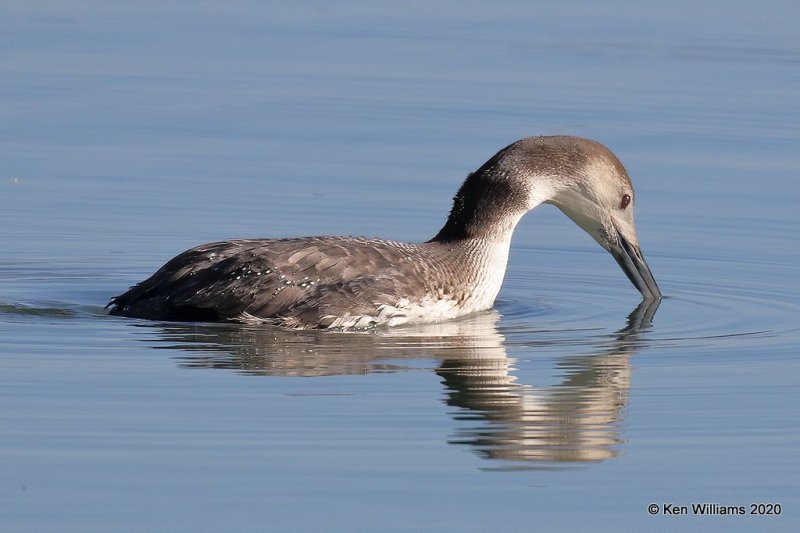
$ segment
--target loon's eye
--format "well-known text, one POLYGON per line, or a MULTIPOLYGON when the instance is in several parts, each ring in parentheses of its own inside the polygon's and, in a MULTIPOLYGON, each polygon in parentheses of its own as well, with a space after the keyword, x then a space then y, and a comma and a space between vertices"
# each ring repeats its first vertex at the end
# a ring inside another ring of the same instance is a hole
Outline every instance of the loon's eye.
POLYGON ((630 204, 631 200, 631 199, 630 195, 626 194, 625 193, 622 197, 620 204, 620 209, 625 209, 630 204))

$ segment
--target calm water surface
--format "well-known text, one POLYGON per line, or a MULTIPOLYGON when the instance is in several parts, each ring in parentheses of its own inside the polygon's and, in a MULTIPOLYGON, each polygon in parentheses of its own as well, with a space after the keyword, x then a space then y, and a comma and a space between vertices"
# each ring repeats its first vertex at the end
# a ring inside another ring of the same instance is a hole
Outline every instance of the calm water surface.
POLYGON ((590 2, 532 7, 527 3, 444 3, 437 6, 315 3, 269 7, 243 2, 113 4, 6 1, 0 14, 0 530, 223 529, 520 531, 540 529, 749 528, 798 529, 800 247, 797 218, 800 129, 800 42, 796 4, 731 2, 608 9, 590 2), (515 236, 505 284, 495 310, 452 323, 365 333, 312 333, 225 324, 170 324, 113 318, 103 312, 104 303, 187 247, 221 238, 363 233, 410 241, 427 240, 440 228, 460 180, 501 147, 526 135, 568 133, 600 139, 620 155, 636 185, 639 238, 665 297, 659 307, 639 305, 638 294, 606 253, 554 208, 543 207, 525 217, 515 236), (663 504, 745 506, 756 502, 782 504, 781 516, 691 516, 664 517, 663 504))

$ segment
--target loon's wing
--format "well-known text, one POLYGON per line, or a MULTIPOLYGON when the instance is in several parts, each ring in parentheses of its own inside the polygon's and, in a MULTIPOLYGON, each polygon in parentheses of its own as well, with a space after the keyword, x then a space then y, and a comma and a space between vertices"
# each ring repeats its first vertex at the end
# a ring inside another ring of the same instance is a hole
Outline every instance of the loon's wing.
MULTIPOLYGON (((374 297, 398 287, 398 265, 407 261, 413 245, 375 239, 324 237, 310 237, 295 239, 238 240, 205 244, 183 252, 168 262, 151 277, 111 300, 111 314, 160 320, 216 320, 240 317, 244 314, 259 318, 277 317, 293 307, 310 321, 313 314, 313 301, 335 307, 349 306, 356 307, 374 306, 373 297, 365 298, 365 284, 370 284, 374 297)), ((406 275, 416 276, 416 269, 412 268, 406 275)))

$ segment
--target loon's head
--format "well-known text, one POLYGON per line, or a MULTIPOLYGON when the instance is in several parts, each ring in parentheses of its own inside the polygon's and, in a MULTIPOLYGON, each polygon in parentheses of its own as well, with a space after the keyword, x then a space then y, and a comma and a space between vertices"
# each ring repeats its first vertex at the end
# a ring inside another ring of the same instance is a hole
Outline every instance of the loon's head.
POLYGON ((474 227, 497 228, 498 232, 509 233, 524 213, 543 203, 554 204, 612 255, 630 280, 646 299, 660 299, 661 293, 641 252, 634 223, 635 193, 628 174, 618 158, 606 147, 596 141, 570 136, 529 137, 513 143, 496 154, 468 178, 457 196, 451 216, 452 220, 472 221, 474 227))
POLYGON ((582 157, 577 158, 582 162, 569 174, 560 176, 561 184, 554 187, 552 196, 546 202, 556 206, 612 255, 630 280, 646 299, 661 299, 661 293, 647 263, 642 254, 638 240, 634 220, 635 193, 630 178, 620 161, 608 148, 594 141, 576 138, 555 138, 554 142, 572 143, 582 157))

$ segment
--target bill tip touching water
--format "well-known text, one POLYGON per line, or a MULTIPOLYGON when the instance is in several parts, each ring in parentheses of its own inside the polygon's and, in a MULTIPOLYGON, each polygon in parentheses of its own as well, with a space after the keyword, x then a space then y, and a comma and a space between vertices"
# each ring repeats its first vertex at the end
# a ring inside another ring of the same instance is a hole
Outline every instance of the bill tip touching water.
POLYGON ((110 314, 156 320, 264 322, 291 328, 348 329, 446 320, 492 308, 504 278, 513 230, 524 214, 545 202, 556 206, 607 250, 646 300, 660 300, 661 293, 639 247, 634 222, 635 193, 625 168, 611 151, 596 141, 570 136, 528 137, 505 147, 467 177, 454 197, 452 208, 443 228, 430 240, 419 244, 360 237, 314 237, 274 239, 241 239, 204 244, 179 254, 147 279, 110 301, 110 314))

